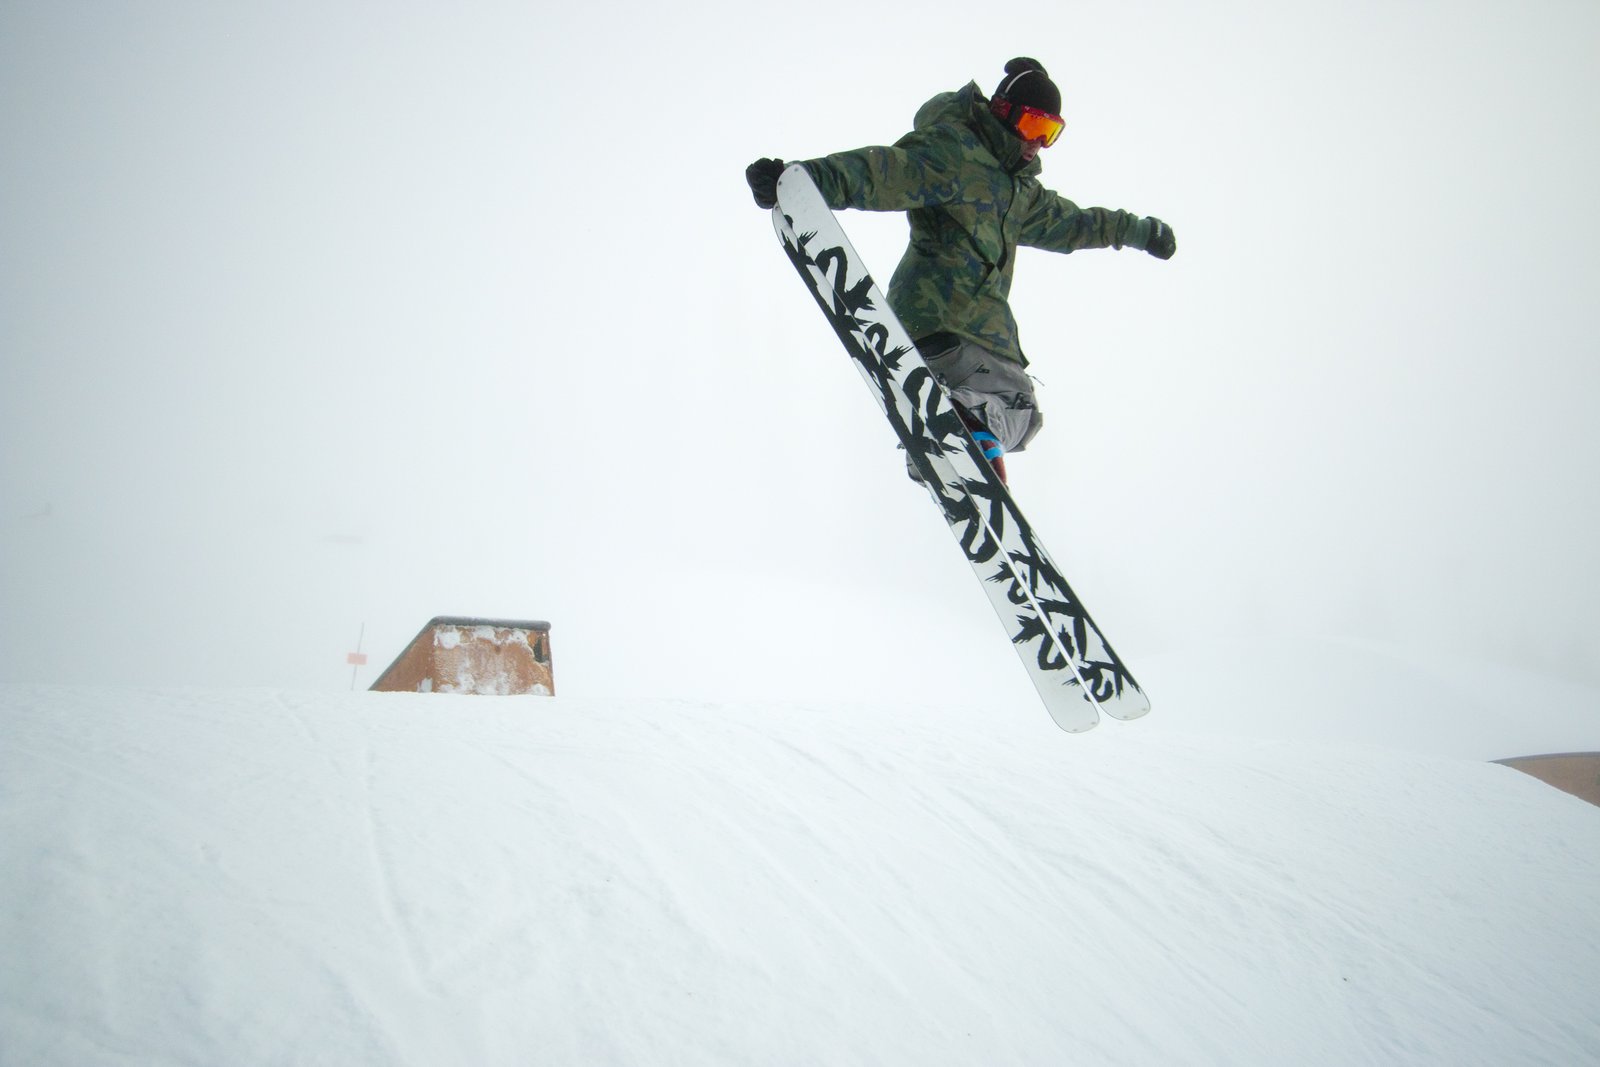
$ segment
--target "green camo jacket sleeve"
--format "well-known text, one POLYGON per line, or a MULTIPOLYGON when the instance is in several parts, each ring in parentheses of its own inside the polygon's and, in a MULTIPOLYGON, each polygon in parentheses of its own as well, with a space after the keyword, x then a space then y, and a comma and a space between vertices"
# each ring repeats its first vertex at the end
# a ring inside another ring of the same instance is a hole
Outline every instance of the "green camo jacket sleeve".
POLYGON ((848 208, 881 211, 906 211, 961 199, 960 167, 937 137, 913 132, 891 146, 875 146, 837 153, 803 162, 823 196, 833 210, 848 208))
POLYGON ((1083 208, 1037 183, 1032 183, 1034 198, 1019 235, 1019 243, 1051 251, 1068 252, 1083 249, 1131 246, 1142 251, 1148 239, 1148 228, 1139 217, 1125 211, 1095 207, 1083 208))

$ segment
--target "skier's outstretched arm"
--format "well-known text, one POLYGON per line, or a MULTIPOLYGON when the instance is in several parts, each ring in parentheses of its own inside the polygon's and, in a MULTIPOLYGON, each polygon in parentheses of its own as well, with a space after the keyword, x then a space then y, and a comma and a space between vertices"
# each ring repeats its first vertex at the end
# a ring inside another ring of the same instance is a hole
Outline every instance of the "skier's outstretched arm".
POLYGON ((1175 252, 1176 244, 1172 228, 1154 216, 1138 217, 1130 212, 1096 207, 1082 208, 1051 190, 1038 186, 1035 201, 1024 224, 1020 239, 1021 244, 1051 251, 1066 252, 1090 248, 1116 248, 1131 247, 1146 251, 1160 259, 1169 259, 1175 252))
POLYGON ((833 154, 803 163, 830 207, 835 210, 846 208, 881 211, 905 211, 961 200, 961 186, 955 171, 932 146, 922 143, 924 139, 913 134, 890 146, 872 146, 833 154))
MULTIPOLYGON (((832 210, 848 208, 883 211, 903 211, 961 200, 961 186, 956 169, 929 139, 915 131, 892 146, 871 146, 801 161, 832 210)), ((775 203, 777 178, 784 168, 783 160, 763 158, 747 167, 746 176, 758 206, 769 208, 775 203)))

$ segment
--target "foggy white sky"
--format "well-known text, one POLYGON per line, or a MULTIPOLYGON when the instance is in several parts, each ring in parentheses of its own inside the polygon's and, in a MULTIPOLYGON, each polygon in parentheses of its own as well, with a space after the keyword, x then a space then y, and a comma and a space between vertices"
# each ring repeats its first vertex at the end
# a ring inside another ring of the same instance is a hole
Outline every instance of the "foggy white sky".
MULTIPOLYGON (((1069 132, 1045 155, 1045 182, 1078 202, 1160 215, 1177 229, 1179 254, 1167 264, 1135 252, 1023 253, 1013 299, 1049 423, 1033 449, 1011 461, 1017 498, 1136 675, 1144 658, 1214 648, 1221 686, 1250 671, 1240 636, 1306 634, 1479 655, 1600 685, 1597 354, 1600 9, 1589 3, 1059 4, 1020 24, 953 3, 851 6, 850 25, 738 5, 685 15, 614 5, 103 4, 0 3, 0 681, 343 687, 361 624, 376 673, 431 614, 550 619, 560 690, 718 693, 766 685, 924 697, 1027 691, 982 597, 922 492, 906 481, 891 435, 749 199, 741 169, 759 154, 795 159, 897 138, 925 97, 975 78, 987 92, 1011 55, 1036 55, 1061 85, 1069 132)), ((903 218, 849 213, 844 224, 885 280, 904 245, 903 218)))

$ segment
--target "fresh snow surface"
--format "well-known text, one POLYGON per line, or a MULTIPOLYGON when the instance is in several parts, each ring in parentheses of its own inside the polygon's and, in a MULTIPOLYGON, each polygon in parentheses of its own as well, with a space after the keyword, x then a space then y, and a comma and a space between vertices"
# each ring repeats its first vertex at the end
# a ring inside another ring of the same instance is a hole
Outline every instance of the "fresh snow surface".
POLYGON ((1111 723, 1081 738, 1056 732, 1040 709, 424 695, 0 686, 0 1064, 25 1065, 971 1064, 1600 1064, 1600 811, 1516 771, 1472 759, 1323 741, 1249 739, 1111 723))

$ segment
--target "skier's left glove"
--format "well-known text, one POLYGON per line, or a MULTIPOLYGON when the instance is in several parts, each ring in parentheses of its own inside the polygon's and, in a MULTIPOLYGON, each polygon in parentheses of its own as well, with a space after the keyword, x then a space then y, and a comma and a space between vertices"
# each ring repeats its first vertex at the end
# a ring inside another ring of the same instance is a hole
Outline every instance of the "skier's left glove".
POLYGON ((1171 227, 1156 217, 1147 217, 1142 221, 1149 224, 1149 230, 1145 248, 1148 253, 1162 260, 1169 260, 1176 251, 1175 236, 1171 227))
POLYGON ((763 209, 770 209, 776 206, 777 199, 776 190, 778 179, 786 166, 782 159, 762 158, 749 165, 746 169, 746 179, 752 191, 756 204, 763 209))

